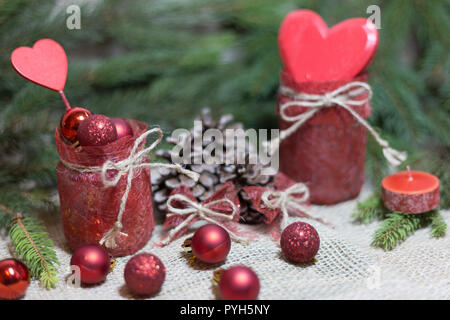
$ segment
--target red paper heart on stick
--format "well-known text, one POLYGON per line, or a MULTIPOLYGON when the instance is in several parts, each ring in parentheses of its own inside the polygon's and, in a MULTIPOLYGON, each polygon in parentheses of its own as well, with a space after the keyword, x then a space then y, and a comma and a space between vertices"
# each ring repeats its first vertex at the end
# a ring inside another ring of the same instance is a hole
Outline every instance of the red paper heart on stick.
POLYGON ((311 81, 350 80, 367 68, 374 57, 378 44, 378 34, 375 24, 364 18, 355 18, 346 20, 329 29, 326 24, 318 14, 309 10, 297 10, 288 14, 283 21, 280 28, 278 37, 280 54, 286 71, 292 75, 298 82, 311 81))
POLYGON ((26 47, 20 47, 14 50, 11 55, 11 62, 14 69, 22 76, 28 80, 42 86, 55 91, 62 91, 64 88, 67 76, 68 66, 67 57, 63 48, 56 41, 49 39, 42 39, 37 41, 32 48, 26 47))

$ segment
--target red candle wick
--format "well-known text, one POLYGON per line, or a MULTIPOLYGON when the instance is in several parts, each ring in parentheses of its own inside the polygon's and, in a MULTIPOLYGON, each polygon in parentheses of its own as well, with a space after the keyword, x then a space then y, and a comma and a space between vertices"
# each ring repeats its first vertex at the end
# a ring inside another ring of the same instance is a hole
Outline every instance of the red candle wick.
POLYGON ((60 91, 59 92, 64 102, 66 109, 67 110, 71 109, 71 107, 63 91, 62 90, 60 91))
POLYGON ((410 167, 411 166, 407 165, 407 170, 409 178, 408 180, 411 181, 413 180, 413 177, 411 173, 410 167))

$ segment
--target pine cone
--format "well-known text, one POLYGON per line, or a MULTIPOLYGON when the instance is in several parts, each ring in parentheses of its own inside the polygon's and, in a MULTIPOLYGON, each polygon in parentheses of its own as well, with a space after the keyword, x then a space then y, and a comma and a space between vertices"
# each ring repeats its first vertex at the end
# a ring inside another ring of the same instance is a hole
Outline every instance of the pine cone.
MULTIPOLYGON (((251 146, 246 146, 245 151, 245 164, 186 164, 185 168, 200 174, 199 180, 195 182, 184 175, 180 175, 174 170, 163 168, 152 169, 151 177, 154 200, 158 209, 164 212, 167 206, 166 202, 171 191, 182 184, 188 186, 199 201, 203 201, 208 197, 225 182, 232 180, 238 191, 241 204, 240 221, 244 223, 256 224, 263 222, 263 216, 252 207, 250 200, 242 189, 245 186, 252 185, 269 186, 273 181, 273 176, 261 175, 261 170, 265 167, 261 164, 249 164, 250 155, 254 152, 251 146)), ((218 121, 213 120, 209 109, 205 108, 197 119, 202 121, 202 128, 201 132, 197 132, 194 128, 190 130, 190 134, 182 138, 182 142, 176 141, 172 137, 168 137, 166 141, 172 144, 182 146, 186 144, 190 146, 196 137, 203 137, 203 133, 209 129, 216 129, 225 133, 225 129, 243 129, 242 123, 230 123, 234 120, 232 115, 222 115, 218 121)), ((207 146, 214 141, 206 141, 203 138, 202 149, 191 151, 191 163, 194 163, 194 159, 202 154, 207 146)), ((165 159, 171 163, 171 150, 157 150, 156 155, 165 159)), ((224 152, 230 150, 225 147, 230 146, 231 140, 225 138, 224 141, 215 141, 223 147, 224 152)), ((225 157, 237 156, 237 152, 231 153, 223 153, 225 157)), ((236 152, 236 142, 233 144, 236 152)))

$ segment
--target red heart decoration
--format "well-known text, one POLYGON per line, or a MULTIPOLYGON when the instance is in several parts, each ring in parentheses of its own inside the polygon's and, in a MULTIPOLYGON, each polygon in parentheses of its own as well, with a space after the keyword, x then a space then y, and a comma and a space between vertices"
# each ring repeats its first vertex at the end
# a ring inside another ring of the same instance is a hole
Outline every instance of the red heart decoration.
POLYGON ((378 44, 378 33, 376 27, 370 20, 363 18, 355 18, 346 20, 329 29, 326 24, 318 14, 309 10, 297 10, 288 14, 283 21, 280 28, 278 37, 280 54, 286 71, 292 75, 298 82, 307 81, 317 81, 350 80, 363 71, 369 66, 376 52, 378 44))
POLYGON ((34 44, 32 48, 26 47, 20 47, 14 50, 11 55, 11 62, 14 69, 22 76, 28 80, 42 86, 55 91, 62 91, 64 88, 67 76, 68 66, 67 57, 63 48, 56 41, 49 39, 41 39, 34 44))

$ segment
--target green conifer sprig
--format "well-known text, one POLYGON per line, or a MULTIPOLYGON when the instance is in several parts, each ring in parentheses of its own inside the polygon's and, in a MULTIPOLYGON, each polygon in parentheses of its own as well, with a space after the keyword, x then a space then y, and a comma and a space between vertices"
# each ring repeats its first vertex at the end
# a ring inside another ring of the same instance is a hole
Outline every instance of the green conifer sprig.
POLYGON ((391 250, 394 248, 417 230, 426 227, 431 226, 431 235, 436 238, 445 236, 447 227, 446 222, 438 210, 431 211, 419 214, 407 214, 399 212, 394 212, 386 214, 386 219, 382 222, 381 227, 375 232, 372 244, 371 245, 375 247, 379 247, 385 250, 391 250))
POLYGON ((12 210, 0 204, 0 209, 7 214, 0 215, 1 219, 9 222, 9 235, 18 255, 29 268, 31 276, 38 279, 46 289, 54 288, 58 280, 56 266, 60 264, 57 258, 52 241, 49 237, 42 223, 37 219, 33 217, 24 217, 19 213, 14 214, 12 210))
POLYGON ((435 212, 430 213, 431 225, 432 230, 431 231, 432 236, 437 238, 445 236, 447 228, 447 225, 443 217, 438 211, 433 211, 435 212))
POLYGON ((386 219, 382 223, 380 228, 375 232, 373 240, 371 246, 383 248, 385 250, 391 250, 404 240, 415 231, 422 227, 422 218, 418 215, 406 214, 398 212, 394 212, 386 215, 386 219))
POLYGON ((22 218, 19 214, 14 220, 14 225, 9 229, 9 234, 18 254, 23 260, 28 267, 32 276, 39 279, 43 286, 47 289, 54 288, 58 281, 56 265, 60 265, 54 250, 53 243, 45 230, 45 228, 40 221, 33 217, 22 218))
POLYGON ((355 211, 352 216, 355 222, 364 224, 368 224, 372 222, 377 219, 382 219, 387 212, 387 211, 382 202, 380 197, 375 195, 371 195, 363 201, 357 202, 357 207, 355 211))
POLYGON ((413 233, 420 228, 431 227, 431 235, 436 238, 445 236, 447 228, 447 224, 438 210, 434 210, 420 214, 409 214, 398 212, 391 212, 384 206, 380 195, 376 194, 372 194, 363 201, 358 202, 357 207, 352 216, 355 223, 367 224, 377 220, 383 220, 379 229, 375 232, 371 245, 375 247, 379 247, 385 250, 391 250, 413 233))

